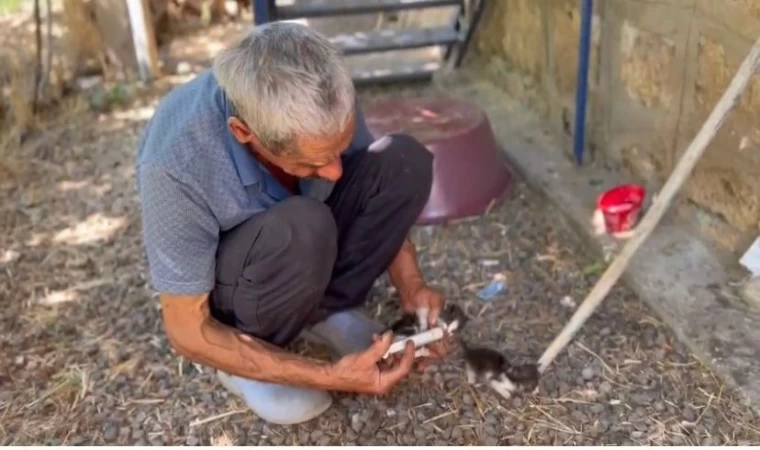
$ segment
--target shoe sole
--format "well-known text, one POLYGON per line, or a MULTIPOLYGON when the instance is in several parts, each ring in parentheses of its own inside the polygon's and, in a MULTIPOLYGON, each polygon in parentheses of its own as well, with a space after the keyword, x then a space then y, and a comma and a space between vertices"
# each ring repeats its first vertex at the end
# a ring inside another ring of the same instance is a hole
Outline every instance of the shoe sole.
POLYGON ((325 402, 325 405, 319 407, 303 418, 293 421, 282 421, 269 419, 263 416, 251 405, 247 401, 240 391, 233 384, 230 376, 219 371, 217 371, 217 378, 224 388, 236 396, 258 417, 267 422, 279 425, 294 425, 307 422, 321 415, 331 407, 333 402, 333 397, 327 393, 329 401, 325 402))

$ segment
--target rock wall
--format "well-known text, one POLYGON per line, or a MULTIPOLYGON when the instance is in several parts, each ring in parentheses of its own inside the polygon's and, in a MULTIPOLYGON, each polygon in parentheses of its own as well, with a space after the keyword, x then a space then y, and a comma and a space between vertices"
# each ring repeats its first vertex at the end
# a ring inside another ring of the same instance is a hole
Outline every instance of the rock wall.
MULTIPOLYGON (((622 166, 633 177, 653 189, 659 188, 712 109, 756 38, 760 35, 760 0, 597 0, 594 4, 593 29, 587 119, 587 160, 622 166)), ((469 63, 482 65, 489 76, 544 117, 558 133, 565 136, 564 146, 569 156, 571 149, 581 3, 573 0, 496 0, 489 3, 474 43, 474 54, 469 63)), ((760 231, 760 76, 756 78, 696 168, 684 191, 684 200, 676 210, 691 221, 701 233, 721 248, 737 255, 743 252, 760 231)))

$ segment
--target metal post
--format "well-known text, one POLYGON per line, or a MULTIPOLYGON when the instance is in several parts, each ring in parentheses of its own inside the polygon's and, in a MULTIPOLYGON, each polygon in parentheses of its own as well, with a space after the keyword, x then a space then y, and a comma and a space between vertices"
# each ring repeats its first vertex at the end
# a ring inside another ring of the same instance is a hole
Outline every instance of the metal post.
POLYGON ((276 0, 253 0, 254 20, 254 24, 259 25, 267 23, 276 19, 273 16, 273 12, 276 0))
POLYGON ((577 75, 576 104, 575 117, 574 144, 573 152, 577 163, 581 165, 583 160, 585 145, 585 137, 586 107, 588 92, 588 68, 589 64, 593 1, 591 0, 582 0, 581 21, 577 75))

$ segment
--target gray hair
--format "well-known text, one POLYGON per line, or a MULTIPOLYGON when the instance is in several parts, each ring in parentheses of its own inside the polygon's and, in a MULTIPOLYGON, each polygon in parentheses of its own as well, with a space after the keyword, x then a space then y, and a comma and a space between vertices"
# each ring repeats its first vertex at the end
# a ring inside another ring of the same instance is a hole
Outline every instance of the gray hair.
POLYGON ((342 54, 325 36, 304 25, 287 22, 274 22, 257 27, 236 45, 224 51, 215 58, 213 69, 218 82, 229 98, 239 118, 245 122, 266 148, 276 154, 287 154, 295 151, 295 140, 297 136, 324 137, 344 131, 355 105, 355 92, 351 77, 343 62, 342 54))

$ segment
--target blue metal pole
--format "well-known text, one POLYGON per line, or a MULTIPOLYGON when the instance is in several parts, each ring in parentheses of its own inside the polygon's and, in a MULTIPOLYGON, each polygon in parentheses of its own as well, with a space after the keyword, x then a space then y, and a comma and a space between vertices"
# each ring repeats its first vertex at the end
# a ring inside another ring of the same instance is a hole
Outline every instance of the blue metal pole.
POLYGON ((573 151, 576 161, 580 166, 583 162, 585 145, 585 135, 586 107, 588 92, 588 68, 589 64, 592 18, 593 0, 582 0, 581 21, 577 75, 576 104, 574 138, 574 147, 573 151))
POLYGON ((254 20, 254 24, 259 25, 264 24, 271 21, 272 19, 270 16, 270 0, 253 0, 254 20))

